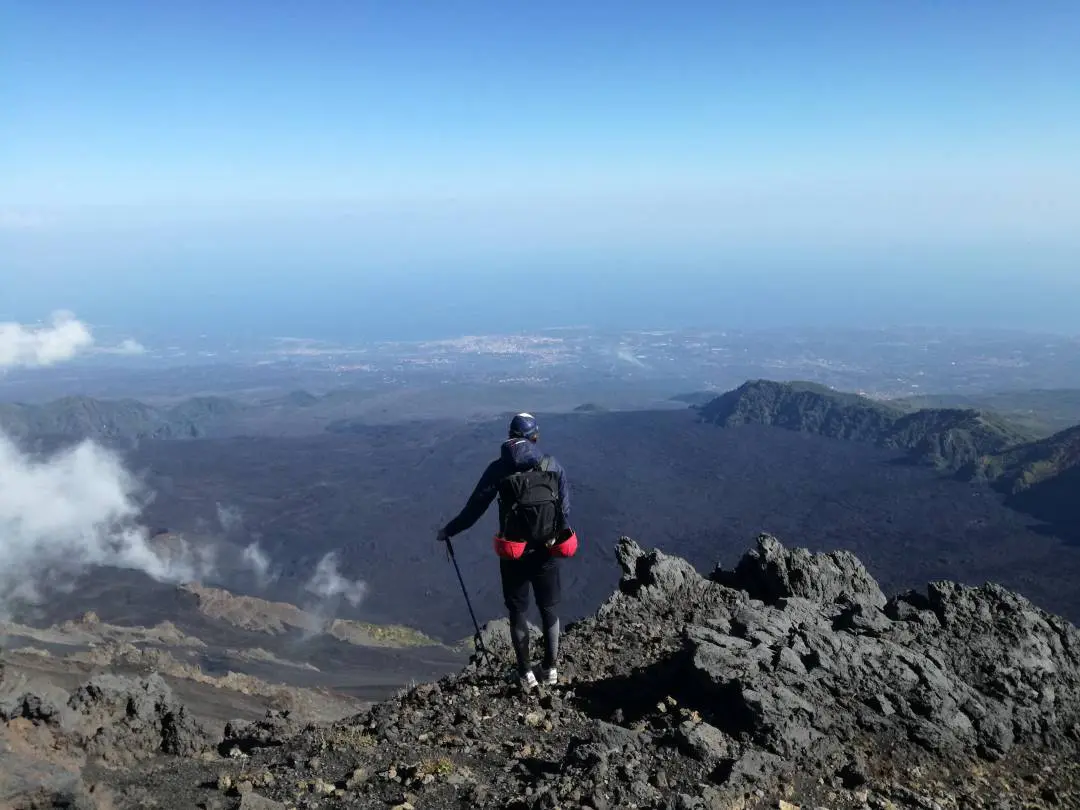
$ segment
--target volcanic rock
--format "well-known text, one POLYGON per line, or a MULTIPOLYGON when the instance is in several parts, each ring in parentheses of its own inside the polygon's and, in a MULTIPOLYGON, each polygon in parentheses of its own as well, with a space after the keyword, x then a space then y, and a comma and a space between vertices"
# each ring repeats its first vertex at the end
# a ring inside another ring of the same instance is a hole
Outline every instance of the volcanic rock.
MULTIPOLYGON (((335 723, 298 726, 285 714, 270 713, 259 722, 228 724, 216 762, 180 758, 162 807, 213 806, 224 794, 243 807, 305 807, 524 808, 634 808, 654 810, 787 807, 888 808, 1063 807, 1080 794, 1080 636, 1073 626, 1001 587, 937 582, 887 600, 859 560, 849 553, 813 554, 763 534, 733 570, 702 576, 685 561, 621 537, 614 552, 622 573, 618 590, 590 617, 567 626, 560 661, 562 684, 525 694, 508 675, 514 662, 505 621, 491 622, 481 631, 487 656, 477 653, 460 673, 404 689, 393 698, 335 723)), ((5 719, 47 726, 93 716, 111 721, 81 739, 88 750, 134 746, 161 756, 198 753, 206 739, 158 681, 119 682, 98 678, 66 702, 43 696, 0 697, 5 719)), ((129 778, 150 785, 149 763, 136 763, 129 778)))

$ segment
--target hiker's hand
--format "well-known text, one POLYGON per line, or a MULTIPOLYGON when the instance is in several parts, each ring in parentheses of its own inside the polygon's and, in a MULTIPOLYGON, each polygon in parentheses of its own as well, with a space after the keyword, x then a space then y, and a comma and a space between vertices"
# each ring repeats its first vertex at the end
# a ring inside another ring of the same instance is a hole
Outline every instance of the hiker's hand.
POLYGON ((447 533, 445 529, 440 529, 437 534, 437 542, 441 543, 445 543, 449 538, 447 533))

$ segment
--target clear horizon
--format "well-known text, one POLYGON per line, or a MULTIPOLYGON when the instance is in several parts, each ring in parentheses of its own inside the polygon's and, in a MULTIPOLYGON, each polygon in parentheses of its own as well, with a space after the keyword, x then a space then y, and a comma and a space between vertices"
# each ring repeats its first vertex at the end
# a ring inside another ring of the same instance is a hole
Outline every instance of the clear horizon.
POLYGON ((402 338, 523 329, 582 322, 617 328, 931 324, 1076 331, 1073 301, 1080 300, 1080 108, 1073 77, 1080 75, 1080 5, 999 3, 972 9, 929 3, 784 2, 766 9, 695 2, 664 8, 644 3, 551 4, 520 10, 482 1, 451 9, 329 2, 306 14, 244 0, 223 7, 197 2, 171 8, 113 0, 90 7, 8 3, 0 89, 0 178, 0 317, 33 322, 63 307, 90 321, 169 331, 402 338))

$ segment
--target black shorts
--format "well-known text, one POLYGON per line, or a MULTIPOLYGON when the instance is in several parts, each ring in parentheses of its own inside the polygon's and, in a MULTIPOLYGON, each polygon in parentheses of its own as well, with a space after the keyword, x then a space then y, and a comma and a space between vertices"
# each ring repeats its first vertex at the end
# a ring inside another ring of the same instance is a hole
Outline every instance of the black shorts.
POLYGON ((544 551, 527 554, 519 560, 500 559, 500 569, 504 601, 508 610, 522 614, 528 610, 531 586, 537 606, 542 609, 556 607, 559 603, 561 596, 559 561, 544 551))

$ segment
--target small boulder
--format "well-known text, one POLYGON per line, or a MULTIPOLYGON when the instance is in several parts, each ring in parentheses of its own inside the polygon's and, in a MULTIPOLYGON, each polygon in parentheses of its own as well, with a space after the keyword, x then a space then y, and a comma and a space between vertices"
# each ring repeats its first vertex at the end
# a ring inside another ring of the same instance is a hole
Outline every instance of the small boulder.
POLYGON ((846 550, 827 553, 813 553, 803 548, 787 549, 773 535, 761 534, 756 539, 756 547, 745 554, 732 573, 718 568, 711 578, 733 589, 746 591, 751 597, 773 605, 788 597, 801 597, 823 604, 842 602, 863 604, 881 609, 886 605, 887 598, 856 556, 846 550))
POLYGON ((681 558, 670 556, 658 550, 646 551, 633 539, 623 535, 616 546, 616 557, 622 572, 619 587, 621 592, 647 602, 663 603, 690 590, 700 590, 709 584, 689 562, 681 558))
POLYGON ((285 805, 254 792, 242 793, 239 805, 239 810, 285 810, 285 805))
POLYGON ((290 717, 290 711, 268 710, 262 719, 252 722, 237 720, 229 722, 225 727, 223 740, 218 749, 224 754, 237 747, 242 753, 247 753, 254 749, 280 746, 300 731, 300 725, 290 717))
POLYGON ((735 747, 733 740, 714 726, 706 722, 696 723, 686 720, 676 730, 676 742, 684 753, 714 768, 725 760, 732 758, 732 752, 735 747))

